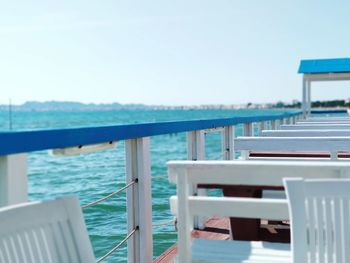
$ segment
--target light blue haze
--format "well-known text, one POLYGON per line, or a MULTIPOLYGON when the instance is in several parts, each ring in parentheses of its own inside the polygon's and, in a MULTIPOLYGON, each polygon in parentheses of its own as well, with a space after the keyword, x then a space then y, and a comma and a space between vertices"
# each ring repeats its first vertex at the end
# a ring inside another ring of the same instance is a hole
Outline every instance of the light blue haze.
MULTIPOLYGON (((289 101, 301 98, 301 76, 296 74, 300 59, 315 58, 349 57, 350 37, 348 33, 350 2, 345 0, 328 1, 318 0, 265 0, 228 0, 122 1, 118 0, 34 1, 19 0, 15 1, 0 1, 0 84, 1 90, 0 103, 7 103, 10 97, 15 105, 28 100, 51 100, 91 102, 108 102, 185 105, 202 104, 230 104, 235 103, 289 101)), ((348 82, 329 83, 316 84, 312 99, 342 99, 348 90, 348 82)))

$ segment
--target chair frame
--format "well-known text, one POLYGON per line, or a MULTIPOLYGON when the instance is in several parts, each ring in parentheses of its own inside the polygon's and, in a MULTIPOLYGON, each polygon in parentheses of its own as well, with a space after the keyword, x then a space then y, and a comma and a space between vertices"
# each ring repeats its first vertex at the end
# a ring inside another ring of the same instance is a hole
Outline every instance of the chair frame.
POLYGON ((95 259, 92 248, 86 228, 81 208, 77 197, 66 197, 49 201, 24 203, 18 205, 8 206, 0 209, 0 262, 54 263, 59 262, 82 263, 95 263, 95 259))

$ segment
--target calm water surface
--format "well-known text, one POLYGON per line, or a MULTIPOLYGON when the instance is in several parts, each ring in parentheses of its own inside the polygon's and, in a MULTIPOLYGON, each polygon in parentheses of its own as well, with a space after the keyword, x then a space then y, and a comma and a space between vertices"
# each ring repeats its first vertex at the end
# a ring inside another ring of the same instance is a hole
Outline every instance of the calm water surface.
MULTIPOLYGON (((124 143, 120 141, 115 149, 72 157, 53 157, 46 151, 35 152, 29 154, 29 195, 31 200, 49 199, 66 195, 78 195, 82 204, 86 204, 114 191, 125 185, 125 168, 124 143)), ((189 111, 173 110, 151 111, 124 111, 117 111, 57 112, 13 112, 13 126, 14 130, 33 129, 62 128, 88 126, 94 126, 177 120, 204 119, 271 114, 277 114, 283 111, 261 110, 197 110, 189 111)), ((175 187, 169 184, 167 179, 166 162, 170 160, 186 159, 186 133, 181 133, 151 137, 151 144, 153 219, 154 224, 172 220, 169 208, 168 198, 175 193, 175 187)), ((84 214, 96 257, 99 258, 125 237, 126 232, 126 211, 125 192, 105 202, 84 210, 84 214)), ((154 238, 154 256, 158 256, 176 241, 176 234, 172 225, 153 228, 154 238)), ((206 135, 206 157, 212 159, 221 159, 220 150, 220 133, 211 133, 206 135)), ((126 262, 126 246, 125 246, 104 262, 126 262)), ((9 125, 7 112, 0 112, 0 130, 7 130, 9 125)), ((237 135, 241 134, 241 127, 237 126, 237 135)))

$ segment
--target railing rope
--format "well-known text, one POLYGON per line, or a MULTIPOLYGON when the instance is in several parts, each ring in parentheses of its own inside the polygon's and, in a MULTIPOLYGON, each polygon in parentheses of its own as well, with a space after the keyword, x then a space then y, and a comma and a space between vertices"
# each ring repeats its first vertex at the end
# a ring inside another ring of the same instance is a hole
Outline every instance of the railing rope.
POLYGON ((138 227, 137 225, 124 239, 108 252, 103 256, 96 261, 96 263, 100 263, 101 262, 111 255, 116 251, 128 240, 129 240, 129 238, 133 236, 139 228, 138 227))
POLYGON ((138 181, 138 179, 136 179, 131 182, 127 184, 123 187, 116 191, 104 197, 92 202, 82 206, 83 209, 93 206, 114 196, 120 193, 129 187, 137 183, 138 181))
POLYGON ((163 226, 172 224, 176 225, 175 224, 177 220, 175 217, 174 219, 158 223, 152 224, 152 228, 153 226, 154 228, 163 226))

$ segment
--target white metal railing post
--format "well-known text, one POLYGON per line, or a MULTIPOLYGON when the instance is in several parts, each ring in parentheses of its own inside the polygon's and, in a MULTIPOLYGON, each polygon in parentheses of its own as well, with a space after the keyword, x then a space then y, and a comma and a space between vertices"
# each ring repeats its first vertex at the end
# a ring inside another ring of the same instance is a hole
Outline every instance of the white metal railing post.
POLYGON ((126 179, 127 183, 137 179, 138 183, 127 189, 127 217, 128 231, 129 233, 134 229, 138 227, 139 230, 128 240, 128 262, 135 263, 149 263, 153 262, 153 248, 152 225, 152 206, 151 183, 150 147, 150 140, 148 136, 143 138, 133 139, 125 141, 126 167, 126 179))
MULTIPOLYGON (((197 130, 193 131, 187 132, 187 144, 188 160, 192 160, 195 161, 200 160, 204 160, 205 158, 205 131, 203 130, 197 130)), ((206 219, 205 217, 200 217, 196 216, 195 218, 194 216, 194 222, 193 224, 195 228, 202 229, 205 227, 205 223, 206 219)), ((193 189, 193 194, 196 194, 200 196, 207 196, 207 190, 205 189, 197 189, 195 186, 193 189)))
POLYGON ((223 159, 226 160, 231 160, 235 159, 234 144, 235 130, 235 126, 225 126, 222 132, 222 147, 223 159))
POLYGON ((198 130, 196 131, 191 131, 187 133, 188 143, 188 160, 204 160, 205 158, 205 132, 202 130, 198 130))
POLYGON ((261 136, 263 130, 265 130, 265 122, 263 121, 261 121, 259 127, 259 135, 261 136))
POLYGON ((28 198, 27 168, 27 153, 22 153, 20 154, 16 154, 10 155, 0 156, 0 206, 4 206, 27 202, 28 198))
POLYGON ((307 115, 309 116, 311 113, 311 81, 309 81, 311 80, 307 81, 307 115))
MULTIPOLYGON (((253 136, 253 128, 252 130, 253 126, 252 123, 244 123, 243 132, 243 136, 253 136)), ((244 160, 249 159, 249 151, 241 151, 241 158, 244 159, 244 160)))
POLYGON ((280 127, 280 120, 275 120, 274 123, 275 123, 274 127, 276 127, 273 129, 279 129, 280 127))
POLYGON ((277 126, 276 120, 272 120, 271 123, 271 128, 272 130, 276 130, 276 126, 277 126))
POLYGON ((303 75, 302 84, 302 105, 303 117, 304 119, 307 115, 307 81, 305 75, 303 75))
POLYGON ((281 119, 277 121, 279 121, 278 130, 280 127, 280 126, 285 124, 284 118, 281 119))
POLYGON ((246 123, 244 124, 243 135, 246 136, 251 136, 253 135, 252 126, 253 126, 252 123, 246 123))

